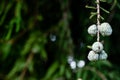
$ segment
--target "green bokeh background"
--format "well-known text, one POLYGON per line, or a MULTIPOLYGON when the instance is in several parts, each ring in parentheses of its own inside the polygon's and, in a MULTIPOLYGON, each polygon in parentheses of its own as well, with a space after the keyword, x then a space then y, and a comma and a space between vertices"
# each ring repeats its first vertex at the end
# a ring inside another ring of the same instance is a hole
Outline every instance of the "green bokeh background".
POLYGON ((91 16, 90 12, 94 12, 97 10, 86 8, 85 5, 96 7, 95 0, 0 0, 0 80, 120 80, 120 65, 119 61, 120 53, 120 24, 119 26, 120 20, 120 0, 101 0, 101 7, 102 7, 110 12, 109 14, 101 10, 101 14, 104 19, 100 22, 108 22, 112 25, 113 33, 110 37, 103 37, 101 36, 100 40, 104 42, 104 48, 108 55, 108 59, 104 61, 98 61, 92 62, 88 61, 87 57, 88 53, 91 49, 87 48, 87 46, 91 46, 96 40, 96 36, 92 37, 87 32, 87 28, 91 25, 96 23, 96 15, 92 19, 88 18, 91 16), (85 62, 85 66, 81 68, 77 66, 75 69, 71 69, 70 63, 68 63, 68 57, 72 57, 76 64, 82 60, 85 62))

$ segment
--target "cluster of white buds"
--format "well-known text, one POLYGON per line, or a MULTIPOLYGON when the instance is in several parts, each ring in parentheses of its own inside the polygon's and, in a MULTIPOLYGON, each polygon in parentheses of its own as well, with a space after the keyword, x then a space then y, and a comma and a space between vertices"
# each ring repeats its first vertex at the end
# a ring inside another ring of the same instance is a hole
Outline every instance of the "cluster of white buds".
MULTIPOLYGON (((105 22, 103 23, 99 26, 99 30, 102 36, 110 36, 112 33, 112 29, 109 23, 105 22)), ((93 36, 97 34, 98 30, 96 25, 94 24, 90 26, 89 25, 88 32, 89 34, 93 36)))
MULTIPOLYGON (((87 29, 88 33, 92 36, 95 36, 96 34, 97 38, 97 42, 94 42, 90 48, 93 49, 89 52, 88 56, 88 59, 91 61, 102 60, 106 60, 108 56, 107 53, 102 49, 104 48, 102 43, 100 41, 100 36, 110 36, 112 33, 112 29, 109 23, 106 22, 102 23, 100 21, 102 17, 100 13, 101 8, 100 5, 100 1, 102 0, 96 0, 96 12, 94 13, 98 13, 97 14, 96 18, 97 16, 96 22, 97 20, 96 24, 94 24, 88 27, 88 31, 87 29)), ((90 17, 95 15, 93 14, 92 13, 90 17)), ((106 13, 106 10, 102 10, 105 11, 106 13)))
MULTIPOLYGON (((103 44, 102 43, 98 41, 99 42, 94 42, 92 46, 92 50, 90 51, 88 55, 88 59, 91 61, 99 60, 103 60, 107 59, 108 55, 107 54, 103 49, 103 44)), ((88 33, 93 36, 96 35, 97 35, 98 31, 100 32, 102 36, 110 36, 112 33, 112 29, 109 23, 105 22, 100 25, 98 26, 94 25, 96 24, 91 25, 88 29, 88 33)))
POLYGON ((106 60, 108 56, 107 54, 103 49, 103 44, 100 42, 94 42, 92 46, 92 50, 90 51, 88 55, 88 59, 91 61, 102 60, 106 60))
POLYGON ((91 50, 88 55, 88 59, 91 61, 102 60, 106 60, 108 56, 106 52, 103 50, 100 52, 98 52, 98 53, 92 50, 91 50))
MULTIPOLYGON (((102 49, 104 48, 102 43, 100 41, 99 43, 99 39, 98 41, 93 43, 92 45, 92 49, 89 53, 88 55, 88 59, 91 61, 102 60, 106 60, 108 56, 107 53, 102 49)), ((93 36, 96 35, 97 35, 98 38, 97 32, 98 34, 98 30, 99 32, 102 36, 110 36, 112 33, 112 29, 109 23, 105 22, 100 25, 98 26, 94 25, 96 24, 91 25, 88 29, 88 33, 93 36)))

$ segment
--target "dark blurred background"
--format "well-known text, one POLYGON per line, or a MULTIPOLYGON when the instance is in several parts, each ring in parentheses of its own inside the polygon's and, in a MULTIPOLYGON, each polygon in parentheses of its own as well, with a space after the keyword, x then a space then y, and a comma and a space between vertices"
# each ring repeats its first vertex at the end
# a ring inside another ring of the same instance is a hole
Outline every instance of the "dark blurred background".
POLYGON ((107 22, 111 24, 113 31, 112 35, 108 37, 100 37, 100 40, 104 42, 104 49, 108 55, 108 60, 91 62, 87 59, 88 52, 92 49, 90 49, 86 46, 91 46, 96 40, 96 36, 90 36, 87 32, 87 28, 91 25, 96 23, 96 16, 90 19, 91 13, 97 11, 94 9, 87 8, 84 6, 91 6, 96 7, 95 0, 38 0, 0 0, 0 80, 120 80, 120 66, 119 62, 120 50, 120 33, 119 35, 120 29, 119 25, 120 19, 120 0, 101 0, 100 6, 104 8, 105 11, 101 10, 101 14, 104 20, 101 19, 101 23, 103 22, 107 22), (106 13, 106 10, 111 13, 106 13))

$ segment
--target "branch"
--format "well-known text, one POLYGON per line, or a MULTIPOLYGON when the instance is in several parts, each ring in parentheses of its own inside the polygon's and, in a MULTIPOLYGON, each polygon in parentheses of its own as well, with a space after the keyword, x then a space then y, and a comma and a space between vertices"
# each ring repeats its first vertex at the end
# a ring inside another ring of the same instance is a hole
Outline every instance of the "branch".
POLYGON ((100 0, 96 0, 97 4, 97 30, 98 28, 97 36, 97 40, 99 43, 100 37, 99 29, 100 23, 100 0))
POLYGON ((24 80, 24 77, 28 68, 28 66, 33 58, 34 54, 34 53, 31 52, 29 55, 25 64, 25 66, 21 74, 20 75, 19 79, 22 80, 24 80))

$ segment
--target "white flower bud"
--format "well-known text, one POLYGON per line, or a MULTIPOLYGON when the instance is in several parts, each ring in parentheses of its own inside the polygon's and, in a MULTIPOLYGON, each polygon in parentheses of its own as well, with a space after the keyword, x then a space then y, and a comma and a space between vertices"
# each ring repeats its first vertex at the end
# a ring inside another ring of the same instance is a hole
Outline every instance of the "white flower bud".
POLYGON ((102 60, 106 60, 108 56, 106 52, 103 50, 102 50, 99 55, 99 59, 102 60))
POLYGON ((88 55, 88 59, 91 61, 99 60, 98 59, 99 55, 93 51, 91 50, 88 55))
POLYGON ((104 36, 110 36, 112 33, 112 29, 109 23, 105 22, 101 24, 99 28, 100 33, 104 36))
POLYGON ((103 50, 103 46, 101 42, 94 42, 92 46, 92 50, 96 52, 99 52, 103 50))
POLYGON ((93 36, 96 35, 97 31, 97 27, 94 23, 93 25, 89 26, 88 31, 89 34, 93 36))
POLYGON ((73 60, 70 64, 71 69, 76 69, 76 62, 74 61, 73 60))

